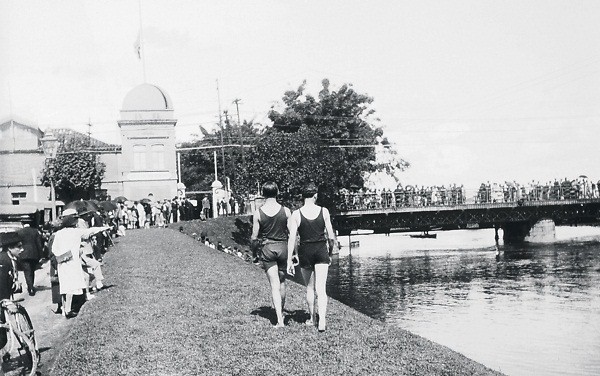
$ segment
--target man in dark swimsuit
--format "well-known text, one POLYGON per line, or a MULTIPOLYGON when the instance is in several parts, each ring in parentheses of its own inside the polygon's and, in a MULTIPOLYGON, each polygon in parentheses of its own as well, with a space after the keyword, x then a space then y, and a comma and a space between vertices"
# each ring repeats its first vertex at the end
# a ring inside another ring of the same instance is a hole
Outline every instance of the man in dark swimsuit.
POLYGON ((296 235, 299 234, 300 242, 298 253, 302 276, 306 284, 306 295, 310 316, 307 325, 314 325, 316 320, 315 315, 315 291, 317 296, 319 317, 318 324, 319 333, 326 330, 326 312, 328 298, 326 292, 326 283, 331 252, 337 245, 328 209, 316 205, 317 195, 317 187, 311 183, 304 187, 302 193, 304 204, 301 208, 293 212, 288 222, 289 237, 288 244, 288 273, 293 274, 294 270, 292 255, 296 241, 296 235))
POLYGON ((262 263, 271 287, 272 300, 277 316, 277 322, 276 327, 284 327, 283 314, 283 308, 285 304, 286 286, 285 287, 288 236, 287 225, 288 219, 291 215, 289 209, 282 206, 276 200, 278 189, 277 185, 273 182, 265 182, 262 188, 262 194, 266 199, 262 207, 255 211, 253 215, 253 229, 251 238, 253 254, 261 253, 259 257, 262 263))

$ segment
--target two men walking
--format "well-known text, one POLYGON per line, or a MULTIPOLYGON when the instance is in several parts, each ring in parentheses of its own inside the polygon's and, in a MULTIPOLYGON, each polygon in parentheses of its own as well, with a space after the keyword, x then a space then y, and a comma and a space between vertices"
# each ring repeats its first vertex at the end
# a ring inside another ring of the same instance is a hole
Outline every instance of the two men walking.
POLYGON ((252 239, 252 247, 253 255, 258 255, 269 280, 273 302, 277 317, 276 327, 283 327, 283 309, 285 302, 285 285, 286 273, 294 276, 295 268, 293 257, 299 239, 299 245, 297 251, 302 276, 306 285, 306 297, 310 316, 307 325, 317 325, 320 332, 326 331, 326 313, 328 298, 326 294, 326 283, 331 253, 337 245, 328 209, 315 205, 318 195, 316 186, 312 183, 305 186, 302 191, 304 206, 290 214, 290 210, 277 203, 276 198, 278 191, 277 185, 270 181, 262 186, 263 195, 266 199, 265 204, 254 213, 252 239), (315 311, 315 296, 318 303, 318 320, 315 311))

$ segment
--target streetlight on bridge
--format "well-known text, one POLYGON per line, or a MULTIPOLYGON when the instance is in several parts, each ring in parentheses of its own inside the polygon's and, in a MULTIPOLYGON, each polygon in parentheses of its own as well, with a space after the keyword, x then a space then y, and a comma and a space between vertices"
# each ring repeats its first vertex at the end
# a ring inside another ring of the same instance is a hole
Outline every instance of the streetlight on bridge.
POLYGON ((41 139, 43 151, 46 158, 49 164, 49 177, 51 188, 51 195, 52 207, 51 211, 52 215, 52 220, 56 220, 57 216, 56 209, 56 200, 55 185, 54 180, 55 176, 54 163, 59 145, 59 141, 50 130, 45 133, 43 138, 41 139))

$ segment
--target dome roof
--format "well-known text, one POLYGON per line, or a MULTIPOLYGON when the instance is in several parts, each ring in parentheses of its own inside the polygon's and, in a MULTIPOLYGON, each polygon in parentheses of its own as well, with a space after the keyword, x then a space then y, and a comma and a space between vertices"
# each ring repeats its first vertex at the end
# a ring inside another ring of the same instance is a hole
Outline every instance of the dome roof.
POLYGON ((171 99, 165 91, 154 85, 144 83, 133 88, 125 97, 123 102, 122 111, 156 111, 173 110, 171 99))

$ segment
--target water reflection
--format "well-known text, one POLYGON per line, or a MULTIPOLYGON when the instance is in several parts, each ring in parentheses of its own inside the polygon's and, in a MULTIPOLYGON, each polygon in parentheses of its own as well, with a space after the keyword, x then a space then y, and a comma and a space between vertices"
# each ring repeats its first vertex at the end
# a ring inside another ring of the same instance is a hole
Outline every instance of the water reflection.
MULTIPOLYGON (((450 347, 491 367, 510 374, 600 374, 600 361, 588 353, 600 354, 600 250, 600 229, 584 229, 598 234, 584 238, 570 237, 562 233, 558 243, 539 245, 500 245, 500 255, 497 259, 492 235, 483 230, 463 232, 459 231, 440 234, 437 243, 410 243, 406 236, 396 234, 389 237, 374 235, 360 238, 361 247, 351 250, 345 248, 332 264, 328 288, 330 295, 366 314, 405 328, 450 347), (470 249, 452 248, 461 243, 470 245, 470 249)), ((570 229, 576 235, 578 229, 570 229)))

